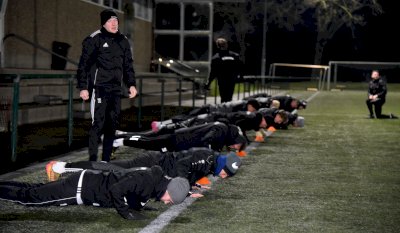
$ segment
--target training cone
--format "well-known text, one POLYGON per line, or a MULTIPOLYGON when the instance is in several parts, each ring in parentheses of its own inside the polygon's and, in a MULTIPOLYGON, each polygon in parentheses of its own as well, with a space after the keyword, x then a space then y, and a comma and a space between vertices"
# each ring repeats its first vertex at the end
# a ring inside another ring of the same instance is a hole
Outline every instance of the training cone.
POLYGON ((236 152, 236 155, 240 157, 243 157, 247 155, 248 154, 244 151, 240 151, 236 152))
POLYGON ((272 126, 270 126, 267 130, 267 131, 274 132, 277 130, 272 126))
POLYGON ((211 184, 210 180, 206 177, 203 177, 195 182, 198 184, 201 185, 207 185, 211 184))
POLYGON ((264 137, 262 136, 257 135, 255 138, 255 142, 263 142, 264 141, 264 137))

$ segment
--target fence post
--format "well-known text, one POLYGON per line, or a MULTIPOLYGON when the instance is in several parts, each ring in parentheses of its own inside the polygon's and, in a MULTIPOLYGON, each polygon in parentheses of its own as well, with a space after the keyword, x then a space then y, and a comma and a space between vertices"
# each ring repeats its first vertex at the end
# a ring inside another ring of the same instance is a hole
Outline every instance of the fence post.
POLYGON ((164 94, 165 90, 165 79, 159 79, 159 80, 161 83, 161 121, 164 121, 164 100, 165 92, 164 94))
POLYGON ((193 80, 192 85, 192 108, 194 108, 195 104, 195 80, 193 80))
POLYGON ((214 104, 217 104, 217 80, 216 79, 214 80, 215 84, 215 88, 214 95, 215 95, 214 100, 214 104))
POLYGON ((178 105, 179 113, 182 113, 182 102, 181 104, 182 100, 182 79, 183 78, 179 77, 178 82, 179 82, 179 86, 178 89, 179 87, 178 91, 179 89, 178 101, 178 105))
POLYGON ((138 114, 137 118, 138 122, 138 126, 139 130, 142 126, 141 125, 142 106, 143 84, 142 86, 143 82, 143 78, 142 77, 138 77, 139 81, 139 88, 138 92, 139 98, 138 103, 139 101, 138 106, 138 114))
POLYGON ((16 150, 17 144, 17 137, 18 117, 19 97, 19 86, 21 78, 21 74, 18 74, 14 80, 13 85, 13 89, 12 118, 12 122, 11 131, 12 129, 11 138, 12 153, 11 162, 15 162, 17 158, 16 150))
POLYGON ((73 85, 74 75, 71 75, 68 80, 69 85, 68 92, 68 147, 70 148, 72 143, 73 137, 73 85))

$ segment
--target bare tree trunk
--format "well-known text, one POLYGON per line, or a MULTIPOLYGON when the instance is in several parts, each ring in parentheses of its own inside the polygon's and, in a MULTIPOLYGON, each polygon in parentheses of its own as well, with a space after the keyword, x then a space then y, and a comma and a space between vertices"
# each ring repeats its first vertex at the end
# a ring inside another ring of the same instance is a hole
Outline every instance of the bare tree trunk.
POLYGON ((314 62, 315 65, 321 65, 323 53, 324 48, 327 43, 327 39, 323 38, 322 36, 318 35, 315 47, 314 62))

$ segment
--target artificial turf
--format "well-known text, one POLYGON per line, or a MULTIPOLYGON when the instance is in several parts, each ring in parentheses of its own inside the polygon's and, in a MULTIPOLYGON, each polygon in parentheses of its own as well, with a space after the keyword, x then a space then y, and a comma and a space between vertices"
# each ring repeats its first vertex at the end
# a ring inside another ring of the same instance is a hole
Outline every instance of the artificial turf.
MULTIPOLYGON (((316 94, 305 110, 301 110, 298 114, 305 117, 305 127, 277 131, 244 157, 242 166, 234 177, 224 180, 219 179, 212 185, 212 189, 204 193, 205 197, 198 199, 169 224, 162 232, 330 232, 400 232, 400 143, 400 119, 367 119, 368 113, 365 103, 366 91, 345 90, 340 92, 313 92, 297 91, 289 93, 305 99, 316 94)), ((128 221, 123 219, 112 209, 78 206, 38 208, 21 206, 1 201, 0 206, 0 232, 138 232, 161 213, 169 207, 151 201, 149 205, 157 207, 159 211, 141 211, 150 219, 138 221, 128 221)), ((391 91, 382 112, 399 115, 400 92, 391 91)), ((44 169, 16 178, 18 180, 33 182, 45 182, 44 169)), ((117 154, 121 159, 139 154, 140 150, 132 148, 121 148, 117 154)))

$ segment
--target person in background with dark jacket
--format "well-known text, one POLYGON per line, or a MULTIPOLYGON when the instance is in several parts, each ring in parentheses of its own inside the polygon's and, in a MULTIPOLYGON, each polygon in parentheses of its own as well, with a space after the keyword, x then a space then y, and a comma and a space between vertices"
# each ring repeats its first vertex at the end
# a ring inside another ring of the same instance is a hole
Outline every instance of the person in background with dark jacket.
POLYGON ((209 89, 209 87, 214 79, 217 79, 220 97, 221 97, 221 103, 227 102, 231 101, 234 91, 235 85, 238 79, 242 78, 242 62, 241 62, 238 54, 228 49, 228 43, 226 39, 222 38, 218 38, 216 41, 216 44, 218 51, 212 58, 210 72, 208 80, 205 84, 205 89, 209 89))
POLYGON ((77 73, 77 87, 80 91, 80 97, 85 101, 91 99, 90 107, 92 118, 92 124, 89 133, 89 161, 97 161, 98 145, 101 135, 104 134, 103 143, 103 150, 102 161, 109 161, 112 151, 112 144, 114 139, 115 131, 119 126, 119 120, 121 108, 121 97, 124 93, 122 88, 124 84, 129 88, 129 98, 134 98, 137 94, 131 47, 127 38, 118 31, 118 18, 116 13, 110 9, 106 9, 100 13, 101 25, 101 29, 96 31, 83 40, 82 51, 77 73))
POLYGON ((387 87, 386 81, 381 77, 379 71, 377 70, 373 70, 371 74, 371 80, 369 81, 368 88, 368 98, 366 101, 367 106, 370 114, 369 117, 372 118, 399 118, 393 115, 394 114, 386 115, 382 114, 382 107, 386 101, 387 87), (375 110, 375 115, 374 113, 375 110))
POLYGON ((145 218, 144 216, 129 210, 131 208, 135 210, 140 210, 152 198, 158 201, 162 201, 166 204, 178 204, 184 201, 190 190, 190 186, 187 179, 180 177, 171 178, 164 175, 160 166, 154 166, 150 168, 135 168, 108 172, 104 172, 93 170, 84 170, 54 182, 35 184, 21 182, 7 181, 0 182, 0 200, 5 200, 28 206, 54 206, 83 205, 103 207, 114 207, 123 218, 130 220, 136 220, 145 218))

